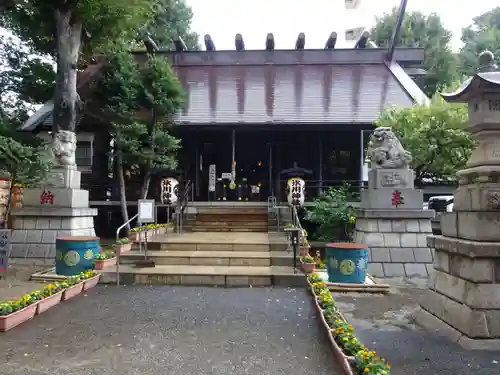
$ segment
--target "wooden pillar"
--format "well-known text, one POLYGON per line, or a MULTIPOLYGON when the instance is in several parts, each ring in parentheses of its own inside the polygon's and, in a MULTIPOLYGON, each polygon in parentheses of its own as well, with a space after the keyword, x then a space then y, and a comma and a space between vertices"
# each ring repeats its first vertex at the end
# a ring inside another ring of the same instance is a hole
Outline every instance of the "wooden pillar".
POLYGON ((321 137, 321 132, 318 141, 318 170, 318 178, 319 182, 318 187, 318 196, 322 195, 323 189, 323 137, 321 137))
POLYGON ((194 143, 195 165, 194 187, 195 191, 195 199, 199 199, 200 195, 200 173, 201 165, 200 160, 199 143, 197 139, 194 143))
POLYGON ((278 203, 281 202, 282 193, 281 188, 280 180, 281 176, 280 174, 281 168, 281 164, 280 160, 281 152, 280 154, 281 149, 281 145, 277 142, 275 150, 276 152, 275 156, 276 166, 276 183, 275 181, 276 187, 276 198, 278 203))

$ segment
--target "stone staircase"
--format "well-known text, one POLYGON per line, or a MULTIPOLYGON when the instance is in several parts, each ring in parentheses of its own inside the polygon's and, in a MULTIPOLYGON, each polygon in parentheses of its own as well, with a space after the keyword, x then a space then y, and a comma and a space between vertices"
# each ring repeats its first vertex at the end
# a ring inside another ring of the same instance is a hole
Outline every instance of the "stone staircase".
MULTIPOLYGON (((305 285, 305 278, 301 272, 293 269, 293 254, 286 250, 287 245, 283 234, 275 233, 230 231, 226 232, 216 232, 201 231, 179 234, 169 234, 152 240, 148 245, 149 257, 155 261, 156 266, 152 268, 138 268, 134 265, 137 260, 144 259, 144 254, 136 250, 121 255, 120 274, 122 284, 159 284, 182 285, 201 285, 227 287, 269 286, 274 285, 297 286, 305 285)), ((102 281, 110 283, 116 282, 115 268, 104 271, 102 281)))
POLYGON ((198 208, 197 213, 188 215, 186 225, 186 229, 193 232, 269 232, 267 207, 205 207, 203 208, 198 208))

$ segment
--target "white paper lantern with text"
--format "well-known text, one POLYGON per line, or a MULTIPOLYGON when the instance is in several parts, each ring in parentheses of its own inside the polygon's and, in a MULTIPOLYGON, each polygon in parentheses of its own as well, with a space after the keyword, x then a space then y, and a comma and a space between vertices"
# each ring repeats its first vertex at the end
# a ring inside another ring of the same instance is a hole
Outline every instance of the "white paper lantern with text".
POLYGON ((298 177, 293 177, 295 178, 290 178, 287 182, 287 200, 290 205, 297 206, 303 206, 305 199, 305 184, 304 180, 298 177))
POLYGON ((178 198, 178 187, 179 183, 177 179, 172 177, 166 178, 161 180, 161 200, 162 204, 173 205, 177 204, 178 198))

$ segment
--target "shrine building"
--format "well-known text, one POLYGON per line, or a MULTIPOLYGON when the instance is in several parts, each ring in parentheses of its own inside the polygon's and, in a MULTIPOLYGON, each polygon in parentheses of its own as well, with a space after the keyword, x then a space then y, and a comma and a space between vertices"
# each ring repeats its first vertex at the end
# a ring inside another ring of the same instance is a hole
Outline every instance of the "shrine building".
MULTIPOLYGON (((234 50, 216 50, 216 41, 205 35, 205 51, 187 51, 181 38, 174 42, 172 50, 159 50, 156 54, 169 60, 186 92, 185 107, 176 114, 172 133, 181 139, 178 170, 165 173, 177 177, 183 186, 189 182, 192 187, 191 199, 195 201, 234 200, 265 202, 272 196, 281 201, 286 199, 284 189, 288 178, 282 171, 295 167, 303 169, 307 192, 306 200, 310 200, 329 187, 347 182, 356 187, 362 186, 364 150, 375 121, 383 110, 391 106, 404 107, 428 104, 428 99, 415 83, 424 57, 423 48, 396 48, 392 51, 375 46, 369 39, 369 32, 360 35, 353 48, 336 48, 337 33, 325 37, 325 49, 307 49, 304 33, 298 35, 294 48, 282 50, 276 49, 273 34, 262 40, 263 50, 247 50, 242 35, 236 34, 234 50)), ((82 173, 82 188, 90 190, 90 200, 93 207, 115 206, 118 215, 119 191, 109 154, 111 140, 108 130, 109 124, 84 111, 77 122, 77 164, 82 173)), ((49 139, 52 125, 52 102, 47 102, 20 129, 49 139)), ((90 82, 97 76, 102 65, 97 63, 79 73, 78 90, 84 101, 90 82)), ((128 200, 135 201, 139 196, 131 180, 128 185, 128 200)), ((153 178, 150 196, 158 200, 160 182, 153 178)), ((146 52, 133 52, 139 61, 146 59, 146 52)))

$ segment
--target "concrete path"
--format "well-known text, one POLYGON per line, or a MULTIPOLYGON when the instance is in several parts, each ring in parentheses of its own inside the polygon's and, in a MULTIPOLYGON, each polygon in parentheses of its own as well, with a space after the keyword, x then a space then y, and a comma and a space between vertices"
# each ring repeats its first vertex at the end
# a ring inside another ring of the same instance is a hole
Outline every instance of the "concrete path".
POLYGON ((392 284, 391 295, 336 294, 335 298, 340 309, 344 314, 347 320, 355 327, 358 337, 367 347, 372 348, 380 355, 386 358, 392 366, 391 375, 500 375, 500 352, 476 351, 465 350, 457 344, 451 342, 432 333, 426 332, 412 324, 411 316, 426 288, 425 280, 412 279, 412 282, 395 279, 387 279, 383 281, 392 284))
POLYGON ((1 375, 88 375, 92 374, 107 375, 188 375, 192 374, 235 375, 338 375, 331 351, 316 322, 309 295, 302 289, 266 288, 232 289, 173 287, 164 286, 110 287, 101 286, 84 295, 66 302, 7 333, 0 336, 1 375))

